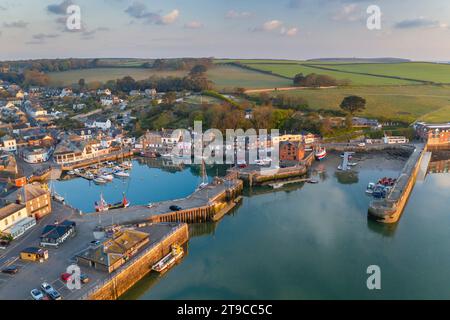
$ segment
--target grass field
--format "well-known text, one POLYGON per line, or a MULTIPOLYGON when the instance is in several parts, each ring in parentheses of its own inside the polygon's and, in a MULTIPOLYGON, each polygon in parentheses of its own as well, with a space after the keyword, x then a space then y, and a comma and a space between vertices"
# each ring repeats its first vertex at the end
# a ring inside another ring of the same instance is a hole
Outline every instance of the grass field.
MULTIPOLYGON (((130 76, 137 80, 145 79, 151 76, 164 77, 171 76, 178 77, 182 77, 186 75, 187 71, 156 71, 151 69, 139 68, 96 68, 92 69, 87 69, 48 73, 51 80, 51 85, 56 86, 61 86, 74 84, 78 83, 79 79, 84 78, 87 83, 96 81, 105 82, 109 80, 114 80, 126 76, 130 76)), ((218 89, 239 87, 252 88, 269 88, 290 86, 292 84, 290 80, 276 76, 268 75, 262 73, 231 66, 217 66, 208 70, 207 74, 210 80, 212 80, 218 89)))
POLYGON ((338 70, 350 72, 375 74, 380 75, 406 78, 439 83, 450 83, 450 65, 444 64, 410 62, 412 63, 372 64, 334 64, 328 67, 338 70))
POLYGON ((358 95, 365 98, 367 102, 366 109, 361 115, 364 116, 377 118, 382 117, 410 123, 419 118, 435 122, 450 121, 450 86, 417 85, 419 86, 365 87, 322 89, 311 89, 286 91, 282 94, 289 95, 300 96, 306 99, 312 109, 324 109, 339 110, 339 105, 344 97, 350 95, 358 95))
MULTIPOLYGON (((346 79, 350 80, 352 85, 406 85, 415 83, 416 82, 389 78, 354 74, 315 68, 311 65, 281 63, 277 64, 257 63, 244 63, 248 66, 257 69, 267 71, 284 76, 293 78, 296 74, 301 73, 305 75, 312 73, 322 74, 331 76, 338 80, 342 80, 346 79)), ((329 68, 334 68, 335 64, 326 65, 329 68)))
POLYGON ((88 83, 96 81, 104 82, 121 78, 125 76, 131 76, 136 80, 140 80, 145 79, 151 76, 165 77, 168 76, 184 76, 186 72, 180 71, 155 71, 150 69, 140 68, 95 68, 89 69, 73 70, 61 72, 53 72, 49 74, 51 81, 51 85, 56 86, 61 86, 74 84, 78 83, 79 79, 84 78, 87 84, 88 83))

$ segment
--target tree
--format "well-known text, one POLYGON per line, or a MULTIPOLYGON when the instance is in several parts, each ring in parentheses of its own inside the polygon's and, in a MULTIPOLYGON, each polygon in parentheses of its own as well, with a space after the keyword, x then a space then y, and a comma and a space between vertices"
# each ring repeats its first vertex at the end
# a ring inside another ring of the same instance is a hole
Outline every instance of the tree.
POLYGON ((351 115, 352 116, 356 113, 364 110, 365 109, 366 101, 364 98, 357 96, 348 96, 343 99, 343 100, 340 105, 340 108, 351 115))
POLYGON ((302 84, 303 80, 304 82, 305 76, 304 77, 303 73, 298 73, 300 74, 296 74, 293 81, 294 85, 298 85, 302 84))
POLYGON ((82 79, 79 79, 78 84, 81 91, 84 90, 86 83, 84 78, 80 78, 82 79))
POLYGON ((191 69, 190 74, 191 76, 202 75, 207 72, 207 67, 203 65, 199 64, 197 64, 191 69))

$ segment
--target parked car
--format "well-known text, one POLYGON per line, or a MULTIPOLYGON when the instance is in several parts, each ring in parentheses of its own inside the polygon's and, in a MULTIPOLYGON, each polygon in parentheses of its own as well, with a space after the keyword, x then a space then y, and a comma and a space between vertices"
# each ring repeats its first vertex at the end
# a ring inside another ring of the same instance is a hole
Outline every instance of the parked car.
POLYGON ((9 266, 7 267, 3 269, 2 268, 2 273, 10 274, 13 275, 19 272, 19 267, 17 266, 9 266))
POLYGON ((81 274, 80 279, 81 283, 86 284, 84 283, 88 283, 90 281, 90 277, 89 279, 88 275, 84 274, 81 274))
POLYGON ((30 293, 33 299, 36 300, 42 300, 44 299, 44 295, 41 290, 37 289, 32 289, 30 293))
POLYGON ((169 207, 171 209, 169 210, 175 211, 179 211, 183 209, 181 207, 176 205, 173 205, 169 207))
POLYGON ((61 276, 61 280, 65 283, 67 283, 70 279, 72 275, 69 273, 62 273, 61 276))
POLYGON ((60 294, 49 284, 47 282, 43 282, 41 285, 41 288, 45 294, 46 294, 53 300, 61 300, 62 298, 60 294))
POLYGON ((55 290, 51 291, 49 294, 48 292, 49 297, 53 300, 61 300, 62 298, 60 294, 55 290))
POLYGON ((43 293, 49 294, 49 292, 54 291, 54 289, 51 285, 46 282, 43 282, 41 285, 41 289, 45 292, 43 293))

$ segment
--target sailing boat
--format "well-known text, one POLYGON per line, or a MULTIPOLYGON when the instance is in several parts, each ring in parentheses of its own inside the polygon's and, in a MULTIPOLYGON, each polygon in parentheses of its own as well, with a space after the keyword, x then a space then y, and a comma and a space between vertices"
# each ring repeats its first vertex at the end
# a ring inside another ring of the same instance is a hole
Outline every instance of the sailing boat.
POLYGON ((106 201, 104 200, 102 192, 100 196, 100 200, 98 203, 96 200, 95 204, 95 208, 96 212, 103 212, 109 210, 109 207, 106 201))
POLYGON ((202 183, 198 186, 197 190, 200 190, 208 186, 207 177, 205 161, 203 159, 202 161, 202 168, 201 166, 202 172, 202 183))
POLYGON ((65 201, 64 197, 58 194, 55 190, 53 186, 53 180, 49 180, 51 181, 50 184, 50 192, 53 199, 62 203, 65 201))

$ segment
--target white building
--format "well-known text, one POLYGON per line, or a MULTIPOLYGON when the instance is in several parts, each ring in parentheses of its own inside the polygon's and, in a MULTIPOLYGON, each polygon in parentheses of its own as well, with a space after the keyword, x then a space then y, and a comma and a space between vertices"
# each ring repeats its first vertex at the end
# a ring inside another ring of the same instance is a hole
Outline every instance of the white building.
POLYGON ((1 138, 2 144, 2 150, 5 151, 9 152, 13 152, 17 151, 17 146, 16 139, 8 135, 6 135, 1 138))
POLYGON ((110 120, 108 119, 105 121, 100 121, 87 122, 86 125, 87 127, 94 128, 99 128, 103 130, 107 130, 111 128, 112 124, 110 120))
POLYGON ((60 96, 62 98, 68 96, 72 96, 73 94, 73 93, 72 89, 68 88, 65 88, 61 91, 60 96))
POLYGON ((104 106, 109 106, 113 104, 114 103, 113 99, 109 97, 105 97, 105 98, 100 99, 101 105, 104 106))
POLYGON ((50 157, 50 150, 45 148, 35 148, 31 149, 27 148, 22 153, 22 157, 26 163, 42 163, 48 161, 50 157))
POLYGON ((385 144, 404 144, 410 142, 408 141, 410 140, 403 136, 385 136, 384 139, 383 138, 385 144))

